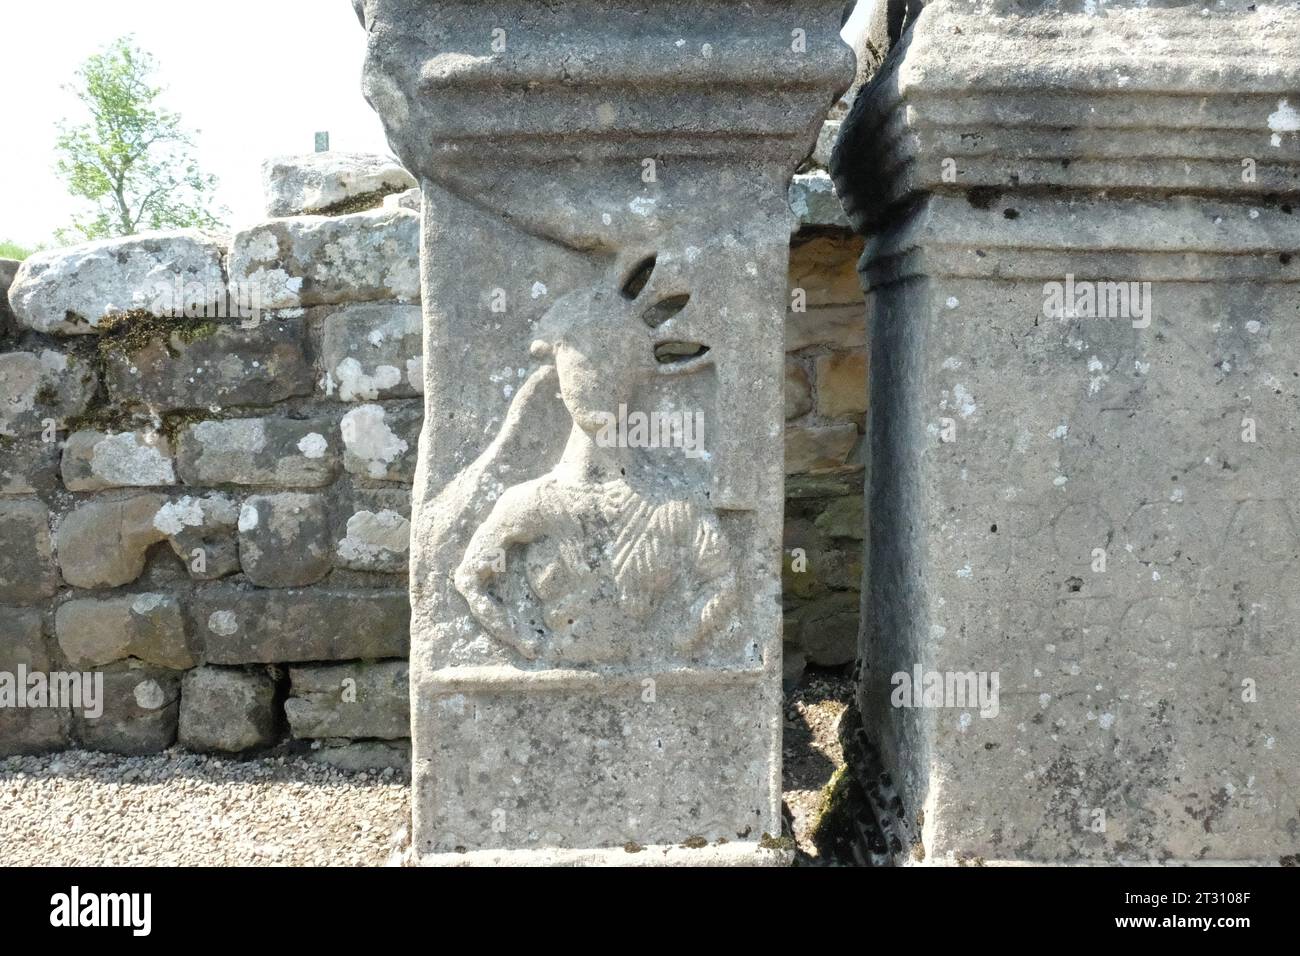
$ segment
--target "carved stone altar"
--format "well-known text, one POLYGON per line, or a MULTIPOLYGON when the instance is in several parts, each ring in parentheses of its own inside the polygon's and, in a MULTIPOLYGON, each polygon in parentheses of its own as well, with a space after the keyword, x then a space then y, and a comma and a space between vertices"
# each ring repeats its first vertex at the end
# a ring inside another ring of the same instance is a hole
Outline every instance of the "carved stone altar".
POLYGON ((424 862, 707 862, 780 860, 780 567, 783 315, 791 214, 785 197, 790 174, 814 142, 823 113, 853 77, 853 54, 839 39, 841 0, 787 2, 438 2, 367 0, 356 4, 370 38, 364 87, 401 159, 422 186, 425 416, 413 508, 411 664, 415 847, 424 862))

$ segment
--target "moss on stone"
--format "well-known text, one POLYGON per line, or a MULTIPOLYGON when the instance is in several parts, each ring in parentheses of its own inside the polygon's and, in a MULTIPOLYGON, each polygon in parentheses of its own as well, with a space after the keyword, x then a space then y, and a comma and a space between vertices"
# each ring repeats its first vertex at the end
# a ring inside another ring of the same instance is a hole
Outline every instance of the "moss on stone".
POLYGON ((165 318, 156 316, 146 310, 134 310, 107 316, 100 325, 99 352, 105 358, 112 354, 131 355, 161 339, 167 345, 169 352, 173 352, 171 342, 173 338, 187 344, 214 335, 221 327, 218 322, 205 318, 165 318))

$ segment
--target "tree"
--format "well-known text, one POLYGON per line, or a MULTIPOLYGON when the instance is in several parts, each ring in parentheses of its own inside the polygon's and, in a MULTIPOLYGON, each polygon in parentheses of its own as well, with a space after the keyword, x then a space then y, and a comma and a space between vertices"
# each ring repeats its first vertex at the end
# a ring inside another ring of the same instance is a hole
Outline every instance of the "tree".
POLYGON ((192 154, 195 145, 192 134, 183 128, 179 115, 162 109, 156 102, 163 89, 152 84, 157 62, 128 36, 117 39, 102 52, 91 56, 77 72, 77 82, 68 87, 89 111, 90 121, 78 124, 60 123, 56 149, 61 155, 56 168, 73 195, 95 204, 89 214, 74 220, 71 230, 58 230, 61 241, 72 237, 89 240, 136 234, 140 231, 179 228, 209 228, 221 225, 209 208, 217 179, 201 172, 192 154))

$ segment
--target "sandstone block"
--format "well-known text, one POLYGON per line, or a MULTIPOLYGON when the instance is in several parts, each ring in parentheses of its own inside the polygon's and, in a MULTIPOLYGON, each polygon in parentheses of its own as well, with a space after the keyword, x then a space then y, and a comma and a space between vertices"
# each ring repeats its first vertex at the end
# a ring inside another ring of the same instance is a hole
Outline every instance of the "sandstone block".
POLYGON ((290 668, 290 695, 284 706, 293 736, 297 738, 369 738, 392 739, 410 738, 408 666, 404 660, 290 668))
POLYGON ((275 707, 276 685, 264 668, 238 669, 203 666, 189 671, 182 681, 177 742, 189 749, 202 752, 239 753, 274 745, 278 738, 278 724, 275 707))
POLYGON ((357 213, 336 218, 312 217, 273 220, 239 232, 234 236, 229 261, 231 279, 260 289, 263 307, 275 309, 363 301, 388 300, 416 301, 419 297, 419 214, 400 208, 357 213))
POLYGON ((179 708, 181 673, 132 661, 102 669, 104 681, 103 713, 96 718, 75 711, 73 721, 75 737, 85 749, 130 755, 141 755, 161 752, 175 743, 179 708))
POLYGON ((142 344, 135 340, 109 349, 106 370, 109 392, 117 403, 141 403, 162 409, 179 409, 274 404, 288 398, 312 394, 316 377, 306 356, 305 329, 301 319, 272 319, 268 317, 252 328, 212 322, 186 332, 154 335, 142 344))
POLYGON ((0 353, 0 437, 28 436, 42 433, 47 420, 53 420, 60 429, 66 419, 79 414, 85 410, 96 388, 96 377, 90 364, 76 357, 46 348, 39 352, 16 352, 0 353))
POLYGON ((396 658, 408 655, 409 602, 405 591, 385 590, 344 591, 321 588, 256 590, 217 586, 196 593, 190 604, 194 633, 202 638, 207 662, 215 664, 238 664, 396 658))
POLYGON ((42 501, 31 499, 0 500, 0 604, 32 604, 54 595, 59 587, 59 573, 54 561, 48 509, 42 501))
POLYGON ((421 306, 392 303, 363 303, 345 307, 330 313, 324 321, 321 360, 326 373, 326 392, 345 402, 394 398, 409 398, 423 393, 423 322, 421 306))
POLYGON ((63 482, 69 491, 91 491, 120 487, 156 487, 176 483, 176 477, 170 445, 165 436, 153 431, 138 431, 109 434, 94 430, 84 430, 73 433, 65 442, 61 466, 63 482))
POLYGON ((373 200, 376 205, 387 195, 408 190, 416 185, 414 178, 394 159, 388 156, 330 151, 322 153, 274 157, 265 161, 262 167, 267 216, 274 218, 316 214, 331 215, 355 203, 373 200))
POLYGON ((105 599, 73 599, 59 605, 55 618, 56 635, 62 651, 72 666, 81 669, 94 668, 131 658, 170 669, 181 670, 194 666, 196 662, 187 639, 184 616, 179 601, 175 596, 157 593, 142 593, 105 599))
POLYGON ((56 534, 59 563, 66 583, 83 588, 101 588, 125 585, 138 578, 144 569, 146 553, 151 546, 167 536, 153 525, 155 516, 166 500, 156 494, 140 494, 110 501, 94 501, 80 504, 59 523, 56 534))
POLYGON ((185 483, 193 485, 266 485, 286 487, 320 487, 333 481, 339 469, 339 442, 336 423, 324 419, 248 418, 207 421, 188 426, 182 431, 178 443, 178 470, 185 483))
POLYGON ((368 480, 412 482, 424 413, 421 405, 412 403, 396 405, 367 404, 356 407, 344 415, 340 423, 340 430, 344 448, 343 462, 346 472, 368 480))
POLYGON ((8 297, 20 324, 36 331, 63 334, 93 333, 105 318, 141 309, 159 315, 215 305, 225 294, 225 278, 221 263, 224 249, 215 239, 193 231, 176 231, 117 238, 36 253, 21 263, 8 297), (171 292, 179 281, 186 292, 185 302, 176 303, 171 292), (156 307, 165 293, 166 309, 156 307))
POLYGON ((287 492, 268 495, 254 495, 244 501, 238 518, 240 566, 251 583, 259 586, 276 588, 302 586, 318 582, 327 575, 332 565, 330 514, 327 499, 320 495, 287 492))

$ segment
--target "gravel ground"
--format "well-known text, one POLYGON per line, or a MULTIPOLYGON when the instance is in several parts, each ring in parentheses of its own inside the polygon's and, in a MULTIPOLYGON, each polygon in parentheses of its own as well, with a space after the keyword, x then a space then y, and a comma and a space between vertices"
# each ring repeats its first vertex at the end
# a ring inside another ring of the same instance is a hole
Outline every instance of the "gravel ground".
POLYGON ((793 835, 800 850, 814 858, 820 854, 809 838, 822 800, 823 791, 833 775, 844 763, 843 749, 838 738, 839 722, 853 696, 853 686, 850 669, 822 670, 809 668, 797 688, 786 695, 783 743, 783 777, 784 801, 793 818, 793 835))
MULTIPOLYGON (((256 865, 369 866, 401 864, 409 838, 409 779, 398 772, 344 773, 294 756, 271 756, 248 760, 216 758, 174 750, 152 757, 126 757, 77 751, 42 756, 0 759, 0 865, 256 865)), ((794 819, 794 834, 802 851, 817 856, 807 835, 824 787, 843 759, 836 735, 837 724, 851 695, 851 681, 845 673, 811 670, 785 701, 785 797, 794 819)))
POLYGON ((207 757, 175 750, 160 755, 132 758, 77 751, 0 760, 0 861, 7 865, 380 865, 396 861, 408 832, 408 782, 393 770, 372 774, 346 774, 300 758, 272 757, 243 761, 207 757))

